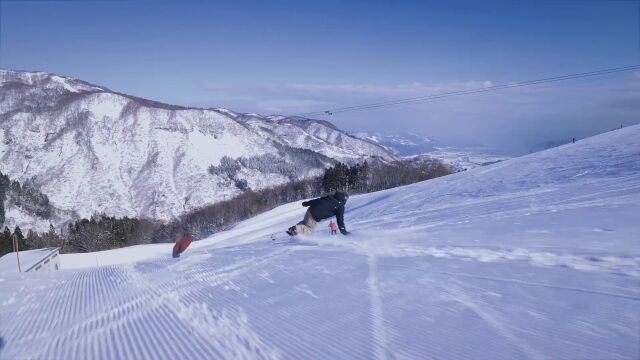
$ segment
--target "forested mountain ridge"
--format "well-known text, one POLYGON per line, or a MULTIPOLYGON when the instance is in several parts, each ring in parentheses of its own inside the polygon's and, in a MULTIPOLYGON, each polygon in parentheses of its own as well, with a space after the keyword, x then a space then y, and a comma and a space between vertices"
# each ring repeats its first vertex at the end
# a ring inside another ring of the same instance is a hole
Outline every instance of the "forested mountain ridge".
MULTIPOLYGON (((82 81, 47 73, 0 70, 0 170, 13 180, 25 183, 47 196, 52 206, 64 212, 75 212, 80 218, 89 218, 96 214, 119 217, 143 218, 166 221, 198 208, 231 198, 249 190, 257 190, 322 174, 325 168, 338 162, 353 163, 369 160, 393 161, 394 157, 381 147, 351 136, 325 121, 238 113, 223 109, 201 109, 165 104, 120 93, 82 81), (237 163, 232 172, 210 171, 224 165, 223 158, 237 163)), ((46 230, 37 219, 24 219, 23 226, 46 230)))

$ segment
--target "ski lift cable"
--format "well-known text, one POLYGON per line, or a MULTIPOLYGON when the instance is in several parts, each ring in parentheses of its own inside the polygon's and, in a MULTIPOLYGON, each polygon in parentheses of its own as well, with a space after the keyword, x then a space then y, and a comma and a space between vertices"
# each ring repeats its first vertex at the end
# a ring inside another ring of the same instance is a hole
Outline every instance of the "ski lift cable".
POLYGON ((429 101, 442 98, 453 96, 486 92, 524 86, 534 85, 544 83, 602 75, 624 71, 640 69, 640 65, 634 65, 625 67, 600 70, 583 73, 565 75, 548 78, 496 85, 475 89, 464 90, 435 94, 413 98, 394 100, 348 107, 338 108, 322 111, 312 112, 296 115, 299 116, 314 116, 351 111, 363 110, 373 108, 416 103, 429 101))
POLYGON ((387 103, 377 103, 347 108, 341 108, 333 111, 338 112, 348 110, 358 110, 379 107, 383 105, 394 105, 411 103, 437 99, 453 96, 480 93, 517 87, 533 85, 565 80, 582 78, 622 71, 621 69, 616 71, 599 72, 596 74, 579 74, 567 75, 551 78, 527 81, 516 83, 509 83, 474 89, 462 90, 451 92, 430 95, 418 98, 404 99, 386 102, 387 103))
MULTIPOLYGON (((476 94, 512 88, 533 85, 542 84, 552 82, 550 81, 545 81, 543 82, 530 82, 526 84, 507 84, 476 89, 464 90, 452 93, 438 94, 418 99, 408 99, 386 104, 372 104, 355 108, 347 109, 334 110, 335 113, 350 111, 363 110, 388 106, 403 105, 428 102, 444 98, 461 95, 476 94)), ((590 76, 574 76, 569 78, 556 79, 555 81, 584 78, 590 76)))
POLYGON ((418 97, 392 100, 382 102, 365 104, 353 106, 337 108, 299 114, 294 116, 309 117, 327 115, 332 115, 338 113, 371 109, 392 106, 413 104, 431 101, 454 96, 482 93, 519 87, 535 85, 554 82, 591 77, 633 70, 640 70, 640 65, 632 65, 621 67, 597 70, 588 72, 578 73, 518 82, 501 84, 472 89, 454 91, 432 94, 418 97))

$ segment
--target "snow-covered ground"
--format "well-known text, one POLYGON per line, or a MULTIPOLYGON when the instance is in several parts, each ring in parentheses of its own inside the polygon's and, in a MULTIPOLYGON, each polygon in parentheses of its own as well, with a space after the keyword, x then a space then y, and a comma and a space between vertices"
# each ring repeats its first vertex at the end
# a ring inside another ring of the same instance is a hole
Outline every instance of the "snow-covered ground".
POLYGON ((638 359, 640 349, 640 126, 634 126, 527 156, 417 184, 351 198, 347 204, 346 223, 352 235, 330 237, 324 221, 316 235, 293 242, 270 242, 269 237, 300 219, 304 211, 299 202, 286 205, 241 223, 232 229, 193 244, 180 260, 170 258, 170 244, 136 247, 100 253, 63 256, 61 263, 67 270, 43 274, 0 274, 0 335, 5 343, 0 358, 83 359, 196 359, 226 358, 353 359, 638 359))

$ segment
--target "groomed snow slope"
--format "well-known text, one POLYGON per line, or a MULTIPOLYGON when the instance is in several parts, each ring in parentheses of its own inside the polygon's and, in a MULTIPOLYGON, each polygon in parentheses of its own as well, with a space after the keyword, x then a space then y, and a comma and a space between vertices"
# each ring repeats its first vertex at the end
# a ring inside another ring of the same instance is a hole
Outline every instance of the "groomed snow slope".
POLYGON ((0 274, 0 334, 6 344, 0 355, 4 359, 26 358, 67 359, 209 359, 213 358, 366 359, 404 358, 423 359, 638 359, 640 326, 640 126, 634 126, 524 157, 414 185, 351 198, 347 208, 346 222, 353 235, 330 237, 324 221, 316 235, 293 242, 272 243, 267 237, 302 218, 300 203, 289 204, 242 223, 230 230, 194 244, 181 259, 170 259, 170 244, 137 247, 93 254, 63 256, 61 266, 104 266, 38 274, 0 274), (107 266, 136 258, 137 262, 107 266))

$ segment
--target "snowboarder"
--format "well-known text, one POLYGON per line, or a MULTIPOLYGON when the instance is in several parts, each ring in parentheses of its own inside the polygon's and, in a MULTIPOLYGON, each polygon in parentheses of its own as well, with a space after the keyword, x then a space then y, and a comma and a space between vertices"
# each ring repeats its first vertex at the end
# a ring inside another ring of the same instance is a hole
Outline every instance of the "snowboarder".
POLYGON ((331 231, 331 235, 336 235, 337 233, 337 227, 336 223, 334 223, 331 219, 329 226, 329 227, 331 231))
POLYGON ((180 256, 180 254, 185 251, 192 241, 192 237, 190 233, 187 232, 181 239, 176 242, 173 248, 173 258, 181 257, 180 256))
POLYGON ((344 220, 344 207, 349 196, 346 192, 337 191, 335 194, 303 202, 302 205, 309 208, 306 212, 303 220, 297 224, 289 228, 286 233, 292 236, 299 234, 312 234, 319 221, 335 216, 337 221, 338 228, 343 235, 349 234, 345 227, 344 220))

